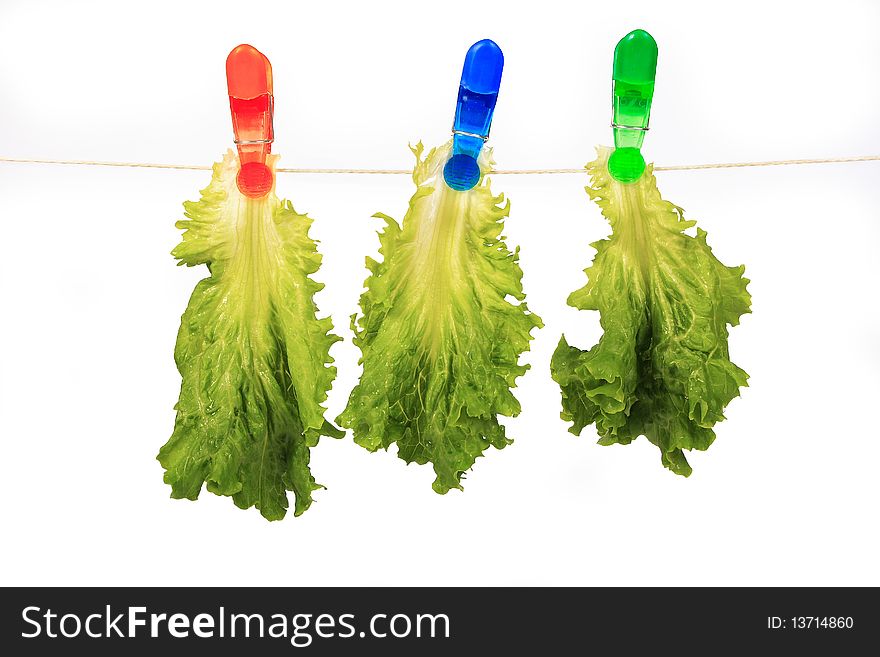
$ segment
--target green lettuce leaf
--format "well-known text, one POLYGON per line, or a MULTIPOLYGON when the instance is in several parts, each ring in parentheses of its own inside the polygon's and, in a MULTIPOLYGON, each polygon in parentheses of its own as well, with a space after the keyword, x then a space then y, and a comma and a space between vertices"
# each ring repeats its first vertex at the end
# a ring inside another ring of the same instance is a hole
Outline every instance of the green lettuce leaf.
POLYGON ((562 418, 572 423, 570 431, 578 435, 586 425, 595 423, 602 445, 629 443, 642 434, 660 448, 663 466, 686 477, 692 472, 682 450, 706 450, 716 437, 712 426, 724 419, 723 410, 747 383, 747 374, 729 360, 728 327, 739 323, 740 316, 751 311, 744 266, 728 267, 719 262, 707 244, 706 232, 698 228, 694 237, 683 232, 696 224, 684 218, 682 209, 662 199, 650 166, 636 183, 620 184, 607 171, 608 149, 600 149, 598 159, 586 166, 592 182, 587 191, 611 224, 613 235, 592 245, 597 251, 593 264, 586 271, 588 283, 569 297, 568 304, 578 309, 599 311, 604 334, 597 345, 586 351, 570 346, 563 336, 551 360, 551 374, 562 388, 562 418))
POLYGON ((204 482, 211 493, 231 496, 239 508, 256 507, 267 520, 283 519, 288 507, 287 490, 294 491, 296 516, 308 509, 317 485, 309 470, 309 448, 316 445, 321 434, 340 437, 344 434, 324 420, 323 404, 336 373, 328 349, 339 338, 331 334, 331 319, 318 319, 313 295, 323 287, 308 276, 318 270, 322 259, 308 233, 311 219, 295 212, 290 203, 278 199, 274 192, 258 200, 241 195, 235 183, 239 159, 230 151, 221 163, 214 164, 212 180, 197 202, 185 202, 186 218, 175 225, 184 231, 182 241, 172 252, 182 266, 207 265, 211 275, 197 284, 182 319, 174 355, 182 380, 173 434, 158 455, 174 498, 197 499, 204 482))
MULTIPOLYGON (((363 315, 351 318, 356 342, 362 353, 363 373, 337 423, 353 429, 356 443, 371 451, 397 444, 399 457, 408 463, 432 463, 437 477, 432 486, 440 494, 461 486, 462 475, 490 445, 500 449, 511 443, 497 415, 516 416, 521 408, 510 389, 529 366, 517 364, 522 352, 528 350, 531 330, 542 325, 540 319, 526 308, 517 251, 510 252, 500 235, 510 206, 502 196, 493 197, 487 179, 468 192, 454 192, 443 183, 442 168, 449 156, 451 144, 432 150, 424 160, 422 144, 413 149, 417 161, 413 176, 417 188, 401 226, 385 214, 374 215, 387 221, 380 235, 382 262, 366 258, 370 272, 360 304, 363 315)), ((491 167, 491 155, 485 151, 480 163, 483 174, 491 167)))

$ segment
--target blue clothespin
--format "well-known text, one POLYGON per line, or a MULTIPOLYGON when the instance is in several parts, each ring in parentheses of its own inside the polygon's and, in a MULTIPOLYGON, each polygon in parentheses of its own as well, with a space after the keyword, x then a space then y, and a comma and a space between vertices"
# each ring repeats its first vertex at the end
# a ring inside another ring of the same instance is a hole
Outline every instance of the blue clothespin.
POLYGON ((465 57, 453 126, 453 153, 444 167, 444 179, 449 187, 458 191, 466 191, 474 187, 480 180, 480 171, 478 163, 479 154, 488 137, 501 79, 504 61, 503 54, 498 45, 489 39, 484 39, 471 46, 465 57))

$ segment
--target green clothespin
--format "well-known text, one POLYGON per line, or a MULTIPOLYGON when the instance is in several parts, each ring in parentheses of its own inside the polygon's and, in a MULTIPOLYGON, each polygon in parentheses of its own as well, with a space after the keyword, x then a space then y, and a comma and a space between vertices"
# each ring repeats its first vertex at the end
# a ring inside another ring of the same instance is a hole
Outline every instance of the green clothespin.
POLYGON ((655 80, 658 50, 656 42, 648 32, 638 29, 624 36, 615 47, 613 70, 613 128, 615 149, 608 161, 609 172, 618 181, 624 183, 636 182, 641 176, 646 166, 640 151, 648 127, 655 80))

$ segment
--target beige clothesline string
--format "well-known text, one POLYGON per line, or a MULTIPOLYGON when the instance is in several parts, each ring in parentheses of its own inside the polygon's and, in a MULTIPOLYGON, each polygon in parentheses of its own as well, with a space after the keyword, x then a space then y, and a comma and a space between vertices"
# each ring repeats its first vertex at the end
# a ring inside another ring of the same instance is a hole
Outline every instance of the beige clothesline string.
MULTIPOLYGON (((653 171, 679 171, 798 165, 880 161, 880 155, 829 158, 777 160, 745 162, 693 164, 687 165, 655 166, 653 171)), ((0 157, 0 162, 13 163, 141 168, 188 170, 212 170, 211 165, 194 165, 128 162, 84 160, 39 159, 0 157)), ((309 174, 359 174, 382 175, 411 175, 413 170, 407 169, 315 168, 276 168, 277 173, 309 174)), ((489 172, 496 175, 540 175, 563 174, 584 174, 585 168, 516 169, 499 169, 489 172)))

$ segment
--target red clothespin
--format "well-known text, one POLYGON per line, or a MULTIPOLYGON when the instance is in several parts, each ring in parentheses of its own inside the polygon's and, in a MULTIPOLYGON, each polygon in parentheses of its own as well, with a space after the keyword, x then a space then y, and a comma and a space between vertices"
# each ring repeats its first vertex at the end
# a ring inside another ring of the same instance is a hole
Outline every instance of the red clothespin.
POLYGON ((274 109, 272 71, 270 61, 251 45, 242 44, 232 50, 226 60, 227 83, 235 140, 240 159, 241 167, 236 180, 239 190, 247 197, 260 198, 269 193, 273 184, 273 173, 265 163, 274 139, 273 124, 273 113, 274 109))

